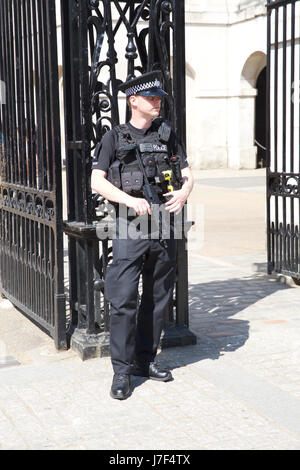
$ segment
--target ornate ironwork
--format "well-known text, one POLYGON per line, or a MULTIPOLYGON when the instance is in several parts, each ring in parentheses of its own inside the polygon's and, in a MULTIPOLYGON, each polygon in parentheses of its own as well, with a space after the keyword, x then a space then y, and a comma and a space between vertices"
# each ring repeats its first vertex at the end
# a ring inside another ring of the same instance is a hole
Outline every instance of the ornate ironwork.
POLYGON ((300 178, 300 174, 276 174, 272 173, 269 177, 269 195, 280 196, 291 196, 300 197, 300 189, 299 184, 300 178))
POLYGON ((171 32, 174 34, 176 5, 174 0, 145 0, 138 2, 129 1, 125 2, 100 0, 96 2, 91 0, 88 4, 89 9, 88 24, 89 46, 91 55, 90 62, 90 76, 91 110, 92 114, 95 118, 93 140, 94 144, 99 141, 105 132, 120 121, 118 104, 117 100, 118 86, 121 81, 145 72, 158 69, 162 70, 164 81, 164 86, 169 95, 165 104, 164 114, 170 121, 175 122, 174 109, 174 89, 170 59, 171 32), (115 47, 116 39, 121 26, 126 28, 127 42, 124 51, 124 56, 127 61, 127 71, 125 76, 117 78, 117 72, 118 54, 115 47), (112 21, 113 7, 120 17, 113 26, 112 21), (108 68, 109 76, 105 82, 103 76, 104 68, 108 68), (106 57, 100 60, 105 46, 107 51, 106 57))
POLYGON ((53 199, 49 196, 39 192, 38 193, 30 192, 25 190, 13 189, 9 183, 5 184, 0 190, 0 201, 1 205, 15 214, 23 216, 32 215, 32 220, 43 219, 43 223, 55 226, 56 220, 56 213, 53 199))

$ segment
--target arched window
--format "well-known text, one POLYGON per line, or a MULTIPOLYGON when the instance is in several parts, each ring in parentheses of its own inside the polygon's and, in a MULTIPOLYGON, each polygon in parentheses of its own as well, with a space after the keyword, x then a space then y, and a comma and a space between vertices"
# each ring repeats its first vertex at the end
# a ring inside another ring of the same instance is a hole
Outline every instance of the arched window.
MULTIPOLYGON (((244 64, 241 75, 241 90, 240 117, 241 125, 240 146, 242 149, 251 149, 248 151, 252 164, 252 168, 260 168, 265 167, 266 163, 265 141, 266 125, 266 92, 265 88, 266 84, 266 54, 260 51, 256 51, 250 55, 244 64)), ((244 154, 244 160, 247 159, 247 151, 243 150, 244 154)))
POLYGON ((257 91, 255 106, 255 144, 257 147, 257 167, 261 168, 266 166, 266 66, 260 73, 257 79, 256 85, 257 91))

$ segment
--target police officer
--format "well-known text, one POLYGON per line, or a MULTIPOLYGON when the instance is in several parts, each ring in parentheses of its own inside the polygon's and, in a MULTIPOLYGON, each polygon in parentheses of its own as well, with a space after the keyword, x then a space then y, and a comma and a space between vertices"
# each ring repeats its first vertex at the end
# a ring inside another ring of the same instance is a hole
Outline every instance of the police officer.
POLYGON ((130 394, 130 374, 165 382, 172 379, 171 371, 160 368, 155 359, 163 326, 164 316, 174 289, 176 266, 176 240, 171 236, 165 240, 149 231, 146 236, 143 230, 137 230, 134 237, 130 237, 130 230, 124 238, 124 228, 137 217, 144 217, 150 224, 154 208, 143 192, 145 176, 141 168, 141 161, 144 166, 148 182, 154 188, 165 211, 170 215, 181 211, 193 187, 193 178, 183 149, 171 128, 159 117, 162 97, 167 94, 161 89, 161 76, 159 71, 147 73, 122 84, 119 89, 125 93, 131 112, 130 121, 107 132, 97 146, 94 157, 91 183, 92 189, 100 194, 115 205, 117 211, 116 236, 113 240, 113 262, 108 266, 105 283, 105 295, 111 306, 110 334, 111 342, 111 358, 114 374, 110 395, 116 399, 126 399, 130 394), (180 166, 180 184, 166 186, 166 175, 173 177, 176 169, 170 166, 170 157, 178 161, 180 166), (137 307, 139 280, 142 274, 143 289, 138 312, 137 307), (128 210, 128 215, 124 218, 121 214, 121 208, 128 210))

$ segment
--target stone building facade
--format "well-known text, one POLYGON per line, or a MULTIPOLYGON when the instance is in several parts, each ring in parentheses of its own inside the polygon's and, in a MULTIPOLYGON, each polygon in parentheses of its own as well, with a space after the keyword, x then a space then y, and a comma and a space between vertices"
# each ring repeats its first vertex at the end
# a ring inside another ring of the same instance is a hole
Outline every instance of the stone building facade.
POLYGON ((267 28, 265 0, 186 0, 186 59, 187 81, 187 146, 190 160, 195 169, 212 168, 253 168, 264 166, 265 124, 265 78, 267 35, 267 28))

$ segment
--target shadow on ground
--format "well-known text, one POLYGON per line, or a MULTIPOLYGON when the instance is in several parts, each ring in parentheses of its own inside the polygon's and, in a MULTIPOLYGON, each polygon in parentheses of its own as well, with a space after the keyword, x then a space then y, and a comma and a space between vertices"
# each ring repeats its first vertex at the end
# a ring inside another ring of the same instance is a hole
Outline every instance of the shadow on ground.
POLYGON ((197 337, 197 344, 192 346, 178 347, 162 350, 157 357, 159 364, 168 366, 172 369, 180 367, 206 359, 217 360, 224 352, 234 351, 243 346, 249 337, 249 327, 251 320, 249 312, 249 320, 239 318, 238 314, 247 308, 279 290, 290 288, 279 282, 274 277, 266 275, 262 268, 257 270, 253 275, 241 278, 235 278, 191 285, 189 290, 190 308, 190 323, 189 328, 197 337))

